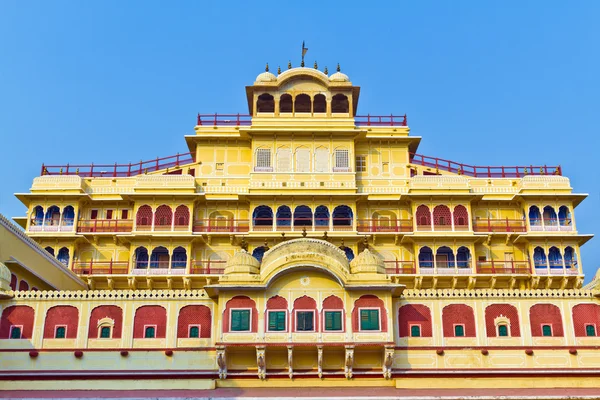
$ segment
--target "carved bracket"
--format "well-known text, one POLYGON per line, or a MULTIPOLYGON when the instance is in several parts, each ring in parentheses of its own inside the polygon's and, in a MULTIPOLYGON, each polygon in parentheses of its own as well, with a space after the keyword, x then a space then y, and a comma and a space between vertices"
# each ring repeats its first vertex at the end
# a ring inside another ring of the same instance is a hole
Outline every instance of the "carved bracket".
POLYGON ((391 379, 392 373, 393 358, 394 352, 394 348, 392 347, 386 347, 384 353, 383 371, 383 375, 385 379, 391 379))
POLYGON ((294 378, 293 377, 293 346, 289 346, 287 347, 288 353, 288 374, 290 379, 294 378))
POLYGON ((354 347, 352 346, 346 346, 345 351, 345 375, 347 379, 351 379, 353 374, 354 352, 354 347))
POLYGON ((256 348, 257 364, 257 372, 259 379, 263 380, 266 379, 266 366, 265 351, 265 347, 263 346, 257 346, 256 348))
POLYGON ((318 374, 319 378, 323 379, 323 346, 319 346, 317 347, 318 355, 318 364, 317 362, 318 370, 318 374))
POLYGON ((223 347, 217 347, 217 360, 216 358, 218 369, 219 379, 226 379, 227 375, 226 354, 225 348, 223 347))

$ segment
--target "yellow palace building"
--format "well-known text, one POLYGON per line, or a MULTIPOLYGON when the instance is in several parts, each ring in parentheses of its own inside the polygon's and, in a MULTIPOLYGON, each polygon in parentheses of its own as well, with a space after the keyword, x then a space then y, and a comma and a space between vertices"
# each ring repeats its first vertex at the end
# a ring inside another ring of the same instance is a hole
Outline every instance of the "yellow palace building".
POLYGON ((246 90, 248 114, 199 114, 195 128, 185 139, 189 153, 131 164, 42 166, 28 193, 16 194, 27 208, 26 216, 13 218, 25 231, 0 218, 0 387, 4 389, 50 389, 199 388, 261 386, 385 386, 403 388, 600 387, 600 280, 584 287, 580 247, 592 237, 578 232, 574 210, 586 195, 575 193, 559 166, 474 166, 418 154, 421 137, 411 135, 406 116, 357 115, 360 90, 344 73, 290 65, 284 72, 262 72, 246 90))

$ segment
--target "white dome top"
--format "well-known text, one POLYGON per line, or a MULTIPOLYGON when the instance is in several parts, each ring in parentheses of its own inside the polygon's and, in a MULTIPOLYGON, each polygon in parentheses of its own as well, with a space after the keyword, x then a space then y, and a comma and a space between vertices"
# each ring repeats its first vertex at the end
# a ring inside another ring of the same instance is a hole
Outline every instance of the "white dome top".
POLYGON ((273 82, 277 80, 276 76, 272 73, 267 71, 258 75, 256 79, 256 82, 273 82))
POLYGON ((224 274, 238 273, 258 273, 260 266, 260 262, 253 256, 245 250, 242 249, 234 254, 234 256, 228 260, 226 264, 224 274))
POLYGON ((339 72, 336 72, 329 77, 330 81, 339 82, 349 82, 349 77, 345 74, 342 73, 338 71, 339 72))
POLYGON ((351 261, 350 265, 352 273, 371 272, 385 272, 385 265, 384 261, 381 257, 374 253, 373 253, 367 248, 351 261))

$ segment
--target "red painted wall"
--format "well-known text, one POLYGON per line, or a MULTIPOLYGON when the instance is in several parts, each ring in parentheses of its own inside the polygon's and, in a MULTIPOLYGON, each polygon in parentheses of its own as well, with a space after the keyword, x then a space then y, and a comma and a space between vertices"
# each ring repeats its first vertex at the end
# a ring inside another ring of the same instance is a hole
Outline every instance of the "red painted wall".
POLYGON ((11 325, 22 325, 22 339, 31 339, 33 330, 34 318, 34 309, 28 306, 19 305, 21 306, 10 306, 3 310, 0 320, 0 339, 8 339, 10 334, 10 329, 11 325))
POLYGON ((10 286, 13 291, 16 290, 17 286, 17 283, 18 279, 16 275, 12 274, 11 275, 11 279, 10 286))
POLYGON ((246 296, 236 296, 229 300, 226 304, 222 321, 223 321, 223 332, 229 332, 230 322, 229 320, 230 316, 230 309, 235 308, 248 308, 252 309, 251 314, 251 323, 250 332, 257 332, 258 316, 258 312, 254 300, 253 300, 246 296))
POLYGON ((587 324, 594 324, 596 329, 596 335, 600 334, 599 333, 600 327, 600 305, 594 304, 579 304, 574 306, 572 311, 573 315, 573 319, 575 335, 577 337, 583 337, 587 336, 585 326, 587 324))
POLYGON ((500 316, 503 316, 509 319, 510 323, 510 333, 511 337, 520 337, 520 327, 518 315, 518 310, 513 306, 509 304, 491 304, 485 310, 485 316, 487 337, 497 337, 497 332, 494 320, 500 316))
POLYGON ((77 334, 79 318, 79 312, 77 308, 72 306, 56 306, 49 309, 46 314, 43 337, 46 339, 55 337, 55 326, 57 325, 66 326, 66 339, 73 339, 77 338, 77 334))
POLYGON ((19 283, 19 291, 25 291, 29 290, 29 285, 25 280, 21 280, 19 283))
POLYGON ((559 308, 552 304, 536 304, 530 308, 530 320, 532 337, 543 337, 541 325, 544 324, 552 324, 552 335, 555 337, 560 337, 564 336, 561 313, 559 308))
POLYGON ((161 306, 142 306, 137 309, 134 318, 134 329, 133 338, 144 338, 144 325, 156 325, 156 338, 166 338, 166 322, 167 320, 166 309, 161 306))
POLYGON ((209 307, 202 305, 190 305, 181 308, 178 317, 178 323, 177 338, 187 338, 189 335, 189 325, 200 325, 200 338, 211 338, 211 330, 212 324, 211 311, 209 307))
POLYGON ((99 306, 93 309, 90 316, 88 338, 98 338, 99 333, 98 330, 98 321, 107 317, 114 320, 114 324, 111 337, 117 339, 122 337, 123 313, 121 307, 110 305, 105 305, 103 306, 99 306))
POLYGON ((399 337, 410 337, 410 325, 419 324, 421 327, 421 337, 432 337, 432 330, 431 313, 428 306, 417 304, 409 304, 401 306, 398 313, 399 333, 399 337))
POLYGON ((381 331, 386 333, 388 328, 387 323, 387 314, 386 310, 384 306, 384 302, 376 296, 372 295, 364 295, 354 302, 354 308, 352 312, 352 318, 353 332, 360 332, 359 317, 359 308, 365 308, 363 307, 373 308, 377 307, 379 310, 381 321, 381 331))
POLYGON ((476 329, 473 309, 469 306, 462 304, 452 304, 443 308, 442 313, 443 331, 444 337, 454 337, 454 324, 464 324, 465 337, 476 337, 476 329))

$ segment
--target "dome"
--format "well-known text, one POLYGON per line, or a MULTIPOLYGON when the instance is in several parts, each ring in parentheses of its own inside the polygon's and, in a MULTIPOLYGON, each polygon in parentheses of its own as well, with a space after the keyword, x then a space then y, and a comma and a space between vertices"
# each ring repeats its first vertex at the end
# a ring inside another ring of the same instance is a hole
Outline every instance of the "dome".
POLYGON ((258 260, 245 250, 240 250, 234 254, 234 256, 227 261, 224 272, 226 274, 256 274, 259 272, 260 264, 258 260))
POLYGON ((256 82, 273 82, 277 81, 277 77, 272 73, 267 71, 258 75, 256 79, 256 82))
POLYGON ((335 82, 349 82, 349 77, 345 74, 342 73, 338 71, 339 72, 336 72, 329 77, 329 80, 335 82))
POLYGON ((12 290, 10 286, 11 278, 11 273, 9 269, 2 263, 0 263, 0 291, 8 291, 12 290))
POLYGON ((385 273, 385 265, 383 259, 379 256, 377 254, 373 253, 367 248, 362 252, 355 258, 350 262, 350 268, 352 273, 385 273))

